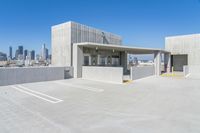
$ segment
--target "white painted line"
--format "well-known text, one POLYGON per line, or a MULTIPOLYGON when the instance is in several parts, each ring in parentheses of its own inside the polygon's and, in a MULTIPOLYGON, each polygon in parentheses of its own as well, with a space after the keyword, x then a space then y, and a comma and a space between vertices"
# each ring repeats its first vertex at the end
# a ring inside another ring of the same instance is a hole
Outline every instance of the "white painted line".
POLYGON ((185 76, 187 79, 190 75, 190 73, 185 76))
POLYGON ((10 86, 13 88, 19 91, 33 96, 43 100, 47 101, 51 103, 58 103, 63 101, 63 100, 55 98, 51 96, 38 92, 34 91, 20 85, 18 87, 14 86, 10 86), (49 99, 42 97, 43 96, 50 98, 51 99, 49 99), (49 100, 52 99, 54 100, 49 100), (39 96, 40 94, 41 96, 39 96), (28 92, 29 91, 31 92, 28 92), (37 94, 34 94, 35 93, 37 94))
POLYGON ((55 100, 59 101, 63 101, 63 100, 50 96, 40 92, 34 91, 23 86, 19 85, 18 86, 18 87, 23 88, 25 90, 30 91, 34 93, 42 95, 55 100))
POLYGON ((71 84, 67 83, 59 82, 60 81, 55 81, 55 83, 62 85, 63 85, 76 88, 81 89, 82 89, 95 92, 103 92, 104 90, 105 89, 101 89, 90 87, 87 86, 87 87, 76 85, 71 84))

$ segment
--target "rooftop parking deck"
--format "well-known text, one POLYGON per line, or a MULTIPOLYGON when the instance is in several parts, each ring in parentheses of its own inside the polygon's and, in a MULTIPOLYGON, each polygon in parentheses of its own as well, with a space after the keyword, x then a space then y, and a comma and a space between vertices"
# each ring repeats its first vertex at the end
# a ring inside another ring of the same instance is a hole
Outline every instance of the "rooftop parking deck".
POLYGON ((0 126, 1 132, 8 133, 20 133, 24 132, 41 133, 118 133, 128 133, 132 132, 137 133, 196 133, 200 132, 200 87, 199 80, 192 79, 161 77, 149 77, 149 78, 137 80, 127 84, 115 84, 91 81, 80 79, 71 79, 46 82, 34 83, 0 87, 0 119, 0 126))

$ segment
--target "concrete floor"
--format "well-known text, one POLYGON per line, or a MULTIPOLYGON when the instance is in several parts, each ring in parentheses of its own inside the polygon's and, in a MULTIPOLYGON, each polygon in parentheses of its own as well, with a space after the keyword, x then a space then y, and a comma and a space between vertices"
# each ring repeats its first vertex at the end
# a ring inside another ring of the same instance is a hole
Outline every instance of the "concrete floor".
POLYGON ((144 79, 135 81, 129 84, 113 84, 77 79, 36 83, 11 86, 0 87, 0 132, 5 133, 86 133, 200 133, 200 80, 178 78, 156 77, 151 77, 144 79))

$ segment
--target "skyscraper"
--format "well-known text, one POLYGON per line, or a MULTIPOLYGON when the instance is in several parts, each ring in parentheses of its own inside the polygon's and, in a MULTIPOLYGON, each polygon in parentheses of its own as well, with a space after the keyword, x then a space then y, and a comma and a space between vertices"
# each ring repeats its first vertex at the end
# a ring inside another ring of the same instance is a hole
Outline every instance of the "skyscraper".
POLYGON ((26 58, 28 55, 28 50, 24 50, 24 60, 26 60, 26 58))
POLYGON ((41 53, 41 57, 44 61, 45 60, 48 58, 48 50, 45 45, 45 44, 42 45, 41 53))
POLYGON ((17 49, 15 53, 15 58, 17 61, 19 54, 19 49, 17 49))
POLYGON ((12 47, 10 45, 9 50, 9 58, 12 59, 13 58, 12 55, 12 47))
POLYGON ((47 61, 48 57, 48 49, 46 47, 46 56, 45 58, 47 61))
POLYGON ((30 53, 30 56, 31 60, 35 60, 35 51, 33 49, 30 53))
POLYGON ((22 55, 23 55, 23 46, 18 46, 19 54, 22 55))
POLYGON ((7 59, 7 55, 4 53, 0 52, 0 61, 6 61, 7 59))

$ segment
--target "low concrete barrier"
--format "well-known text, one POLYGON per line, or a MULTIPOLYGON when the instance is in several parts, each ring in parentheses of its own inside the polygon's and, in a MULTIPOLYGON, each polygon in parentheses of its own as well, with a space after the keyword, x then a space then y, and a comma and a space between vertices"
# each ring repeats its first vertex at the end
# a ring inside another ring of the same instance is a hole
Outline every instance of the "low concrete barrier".
POLYGON ((187 77, 195 79, 200 79, 200 65, 190 65, 192 66, 188 65, 190 66, 184 67, 185 71, 184 69, 184 74, 187 74, 187 77))
POLYGON ((71 67, 23 67, 21 68, 0 68, 0 86, 18 84, 25 83, 38 82, 45 81, 58 80, 67 78, 71 78, 73 76, 72 69, 71 67))
POLYGON ((189 72, 189 66, 183 66, 183 72, 185 77, 188 76, 189 72))
POLYGON ((108 67, 92 66, 83 66, 82 69, 82 78, 85 79, 100 81, 110 82, 117 83, 123 83, 123 68, 121 67, 108 67))
POLYGON ((130 71, 131 75, 131 80, 137 80, 135 79, 145 78, 146 77, 155 75, 155 70, 154 66, 143 66, 139 67, 131 67, 130 71))

